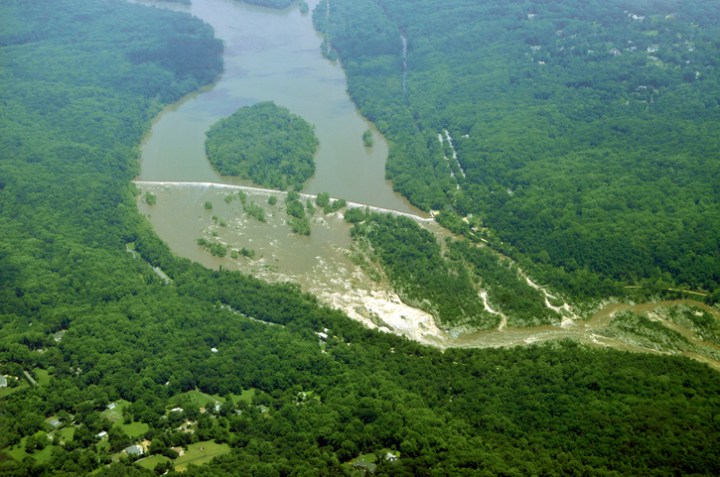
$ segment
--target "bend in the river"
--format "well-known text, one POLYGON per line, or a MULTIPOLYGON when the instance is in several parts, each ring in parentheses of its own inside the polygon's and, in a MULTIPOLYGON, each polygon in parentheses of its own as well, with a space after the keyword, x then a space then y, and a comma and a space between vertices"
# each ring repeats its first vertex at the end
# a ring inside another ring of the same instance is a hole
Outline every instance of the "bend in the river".
MULTIPOLYGON (((224 72, 215 84, 167 108, 156 120, 142 147, 140 181, 205 182, 251 185, 249 182, 219 175, 207 161, 204 149, 205 133, 211 124, 231 114, 240 107, 271 100, 301 116, 315 126, 320 145, 316 158, 316 173, 303 190, 311 194, 322 192, 354 202, 407 213, 421 214, 401 196, 392 190, 392 186, 385 178, 385 166, 388 150, 387 142, 357 111, 346 91, 346 77, 341 67, 328 61, 321 54, 321 36, 314 30, 310 15, 302 15, 296 6, 281 11, 249 5, 232 0, 194 0, 188 11, 211 25, 224 44, 224 72), (361 136, 368 128, 373 132, 374 147, 365 148, 361 136)), ((310 0, 310 9, 314 8, 319 0, 310 0)))

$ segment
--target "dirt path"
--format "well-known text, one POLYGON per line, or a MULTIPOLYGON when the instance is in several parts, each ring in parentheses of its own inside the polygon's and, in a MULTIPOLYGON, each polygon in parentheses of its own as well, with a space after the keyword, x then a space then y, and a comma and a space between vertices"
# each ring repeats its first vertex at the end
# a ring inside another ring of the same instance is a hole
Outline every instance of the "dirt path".
POLYGON ((556 306, 551 303, 551 300, 555 301, 559 300, 556 296, 552 295, 548 290, 532 281, 533 280, 521 270, 519 272, 529 286, 543 293, 545 306, 559 314, 562 318, 561 326, 566 327, 572 325, 574 321, 579 319, 578 315, 573 310, 569 304, 565 302, 560 306, 556 306))
POLYGON ((506 328, 508 321, 507 316, 503 313, 492 308, 489 303, 488 295, 487 291, 483 290, 479 293, 479 297, 482 299, 484 308, 488 313, 495 315, 500 316, 501 320, 497 329, 498 331, 502 331, 506 328))

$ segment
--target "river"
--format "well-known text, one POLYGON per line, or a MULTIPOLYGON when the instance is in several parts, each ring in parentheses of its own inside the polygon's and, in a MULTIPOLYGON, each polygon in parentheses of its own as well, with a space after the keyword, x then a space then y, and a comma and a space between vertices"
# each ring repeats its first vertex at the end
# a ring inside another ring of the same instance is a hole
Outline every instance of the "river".
MULTIPOLYGON (((316 173, 302 192, 312 194, 326 191, 335 197, 418 216, 425 216, 395 192, 383 176, 388 147, 384 138, 359 113, 347 95, 344 71, 320 55, 322 39, 313 29, 310 15, 302 15, 296 6, 283 11, 251 6, 232 0, 193 0, 192 6, 171 8, 183 9, 209 23, 224 43, 224 72, 215 83, 167 108, 155 120, 141 148, 141 172, 137 183, 142 192, 150 192, 158 198, 154 206, 138 199, 139 211, 148 217, 160 237, 178 254, 213 268, 237 269, 272 282, 291 280, 329 305, 340 309, 368 326, 400 334, 432 346, 489 347, 521 345, 569 337, 592 346, 606 346, 629 351, 656 352, 626 338, 601 335, 617 311, 632 311, 643 314, 654 313, 658 305, 605 305, 588 321, 564 320, 563 325, 470 332, 458 336, 438 328, 431 315, 404 304, 385 282, 374 280, 362 265, 341 215, 316 212, 311 221, 310 237, 290 233, 281 193, 251 189, 252 183, 220 175, 211 168, 204 154, 205 132, 214 122, 233 113, 238 108, 271 99, 314 124, 321 145, 316 156, 316 173), (214 257, 196 243, 199 237, 225 245, 231 250, 249 250, 254 256, 214 257), (242 190, 246 201, 264 209, 265 223, 245 214, 239 196, 242 190), (365 148, 361 136, 366 129, 373 131, 374 147, 365 148), (278 199, 274 206, 268 202, 271 195, 278 199)), ((665 324, 697 344, 706 344, 692 332, 666 320, 665 324)), ((682 353, 720 368, 720 362, 691 352, 682 353)), ((420 221, 440 237, 448 233, 432 222, 420 221)), ((699 305, 695 302, 664 303, 663 306, 699 305)), ((318 0, 308 2, 313 9, 318 0)))
MULTIPOLYGON (((211 124, 240 108, 262 101, 271 100, 312 123, 321 144, 315 157, 316 173, 303 190, 309 193, 329 192, 332 196, 345 198, 350 201, 411 213, 421 213, 393 190, 391 183, 385 180, 385 164, 388 152, 387 141, 357 111, 346 91, 346 79, 341 67, 325 59, 321 54, 322 37, 313 29, 311 15, 302 15, 296 5, 281 11, 248 5, 234 0, 194 0, 187 10, 213 27, 217 37, 224 42, 224 72, 215 84, 172 105, 156 118, 151 131, 142 145, 141 181, 192 181, 234 184, 250 184, 237 179, 219 175, 205 158, 204 147, 205 133, 211 124), (373 147, 364 147, 361 134, 369 128, 373 134, 373 147)), ((309 5, 313 9, 319 0, 310 0, 309 5)))
MULTIPOLYGON (((224 44, 224 72, 215 83, 166 108, 155 120, 141 147, 141 173, 136 182, 143 193, 151 192, 158 201, 151 206, 139 196, 138 209, 150 220, 159 236, 178 254, 213 268, 236 269, 272 282, 292 280, 324 302, 373 327, 402 333, 413 339, 438 345, 444 337, 429 314, 405 305, 387 285, 370 278, 356 262, 348 228, 341 215, 316 212, 311 221, 310 237, 290 233, 282 194, 249 189, 250 182, 219 175, 208 163, 204 150, 205 133, 210 125, 241 107, 270 99, 313 124, 321 145, 315 156, 316 172, 302 192, 309 194, 328 192, 331 196, 424 218, 428 217, 393 191, 385 176, 388 142, 357 111, 347 93, 343 68, 321 56, 322 37, 313 29, 311 15, 302 15, 297 5, 281 11, 248 5, 234 0, 193 0, 191 7, 152 2, 144 3, 187 12, 210 24, 224 44), (225 245, 231 250, 249 250, 254 256, 214 257, 196 243, 199 238, 225 245), (245 214, 237 193, 241 191, 233 186, 245 186, 246 201, 264 209, 266 222, 261 222, 245 214), (373 135, 373 147, 365 147, 361 136, 369 128, 373 135), (268 204, 270 195, 278 196, 277 205, 268 204)), ((442 231, 435 223, 425 221, 425 225, 441 235, 442 231)), ((307 2, 312 10, 319 0, 307 2)))

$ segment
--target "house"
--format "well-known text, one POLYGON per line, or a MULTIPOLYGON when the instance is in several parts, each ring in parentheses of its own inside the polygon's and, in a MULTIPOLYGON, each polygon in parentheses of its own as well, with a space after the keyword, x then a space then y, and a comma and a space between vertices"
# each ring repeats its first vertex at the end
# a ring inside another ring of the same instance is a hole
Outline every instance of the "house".
POLYGON ((124 449, 123 452, 129 456, 134 457, 141 456, 145 453, 144 452, 143 448, 139 445, 135 444, 137 445, 132 445, 124 449))
POLYGON ((169 285, 172 281, 168 275, 159 267, 153 267, 153 271, 162 279, 165 285, 169 285))
POLYGON ((322 331, 316 332, 316 335, 323 341, 327 341, 327 340, 329 336, 329 330, 328 328, 324 328, 322 331))

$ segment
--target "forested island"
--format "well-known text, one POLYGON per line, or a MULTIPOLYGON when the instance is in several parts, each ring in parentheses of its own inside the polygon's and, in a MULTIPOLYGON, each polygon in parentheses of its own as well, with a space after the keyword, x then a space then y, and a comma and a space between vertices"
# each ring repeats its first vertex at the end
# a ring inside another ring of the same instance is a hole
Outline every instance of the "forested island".
POLYGON ((314 155, 319 143, 312 126, 299 116, 291 113, 288 109, 278 106, 272 102, 263 102, 247 107, 241 108, 232 115, 213 124, 207 132, 206 149, 208 160, 221 174, 250 179, 257 184, 272 188, 284 190, 290 188, 301 190, 304 182, 312 176, 315 170, 314 155))
MULTIPOLYGON (((570 341, 508 349, 435 349, 389 334, 369 330, 288 283, 271 285, 234 271, 208 269, 173 254, 137 210, 133 178, 138 174, 138 146, 161 107, 214 80, 222 70, 221 49, 210 28, 192 16, 129 3, 94 0, 11 0, 0 3, 0 86, 0 474, 4 476, 191 476, 433 475, 720 475, 720 380, 709 366, 679 356, 639 354, 580 346, 570 341)), ((427 171, 445 179, 417 188, 443 199, 424 202, 464 213, 452 187, 445 188, 447 165, 440 153, 429 168, 427 146, 441 148, 436 129, 447 128, 456 143, 459 160, 470 178, 469 142, 484 137, 478 125, 464 129, 449 123, 430 127, 414 92, 420 75, 409 60, 408 95, 418 119, 404 105, 400 72, 384 64, 399 59, 395 50, 385 58, 358 59, 343 49, 339 32, 337 49, 351 76, 351 91, 360 101, 363 86, 357 69, 375 61, 379 78, 400 84, 399 106, 378 95, 375 103, 359 102, 368 114, 387 105, 398 117, 377 115, 376 123, 394 142, 391 170, 400 183, 403 160, 418 159, 414 176, 423 183, 427 171)), ((400 256, 440 263, 439 244, 406 221, 360 213, 348 216, 401 284, 410 271, 382 244, 393 244, 400 256)), ((424 12, 425 23, 443 22, 432 31, 447 32, 457 19, 487 16, 512 8, 524 22, 527 4, 450 0, 441 10, 427 2, 412 2, 414 10, 401 10, 409 21, 424 12)), ((508 208, 534 184, 529 176, 507 193, 504 182, 479 190, 508 208)), ((448 243, 446 257, 481 267, 498 257, 448 243)), ((333 0, 333 9, 362 7, 356 19, 378 18, 392 26, 377 2, 333 0)), ((690 309, 675 318, 717 338, 713 317, 690 309)), ((708 258, 702 247, 717 235, 700 230, 691 213, 687 219, 688 240, 701 239, 691 262, 708 258)), ((709 98, 689 88, 677 115, 692 132, 697 125, 689 107, 709 98)), ((401 44, 381 28, 364 35, 367 49, 401 44)), ((710 29, 717 2, 689 3, 701 15, 693 21, 710 29)), ((712 108, 687 159, 696 148, 708 148, 711 160, 714 144, 705 142, 715 121, 712 108)), ((480 108, 469 102, 467 117, 510 114, 507 109, 480 108)), ((698 159, 708 181, 700 191, 715 191, 713 162, 698 159)), ((408 24, 404 24, 412 60, 422 39, 408 24)), ((509 23, 498 33, 491 21, 466 35, 517 32, 509 23)), ((614 331, 650 325, 628 313, 614 331)), ((713 227, 714 202, 703 196, 695 207, 708 211, 706 227, 713 227)), ((504 171, 514 178, 534 163, 526 157, 504 171)), ((676 274, 665 279, 691 284, 700 269, 691 266, 687 280, 676 274)), ((391 15, 411 2, 381 2, 391 15)), ((710 49, 699 32, 693 46, 699 51, 710 49)), ((549 271, 560 262, 554 249, 546 260, 549 271)), ((449 75, 451 64, 437 63, 436 75, 449 75)), ((439 108, 438 120, 464 117, 439 108)), ((534 253, 514 240, 512 246, 530 258, 534 253)), ((601 270, 587 269, 589 288, 601 270)), ((659 208, 658 224, 675 214, 659 208)), ((449 261, 443 270, 452 278, 458 269, 449 261)), ((637 235, 627 235, 634 248, 643 245, 637 235)), ((519 69, 521 84, 536 78, 519 69)), ((705 66, 700 76, 712 78, 713 67, 705 66)), ((541 110, 529 108, 535 119, 544 117, 541 110)), ((651 102, 659 108, 666 102, 659 96, 651 102)), ((474 212, 492 225, 493 216, 474 212)), ((434 58, 452 63, 452 54, 434 58)), ((472 53, 480 44, 467 42, 472 53)), ((527 68, 541 67, 528 59, 527 68)))

